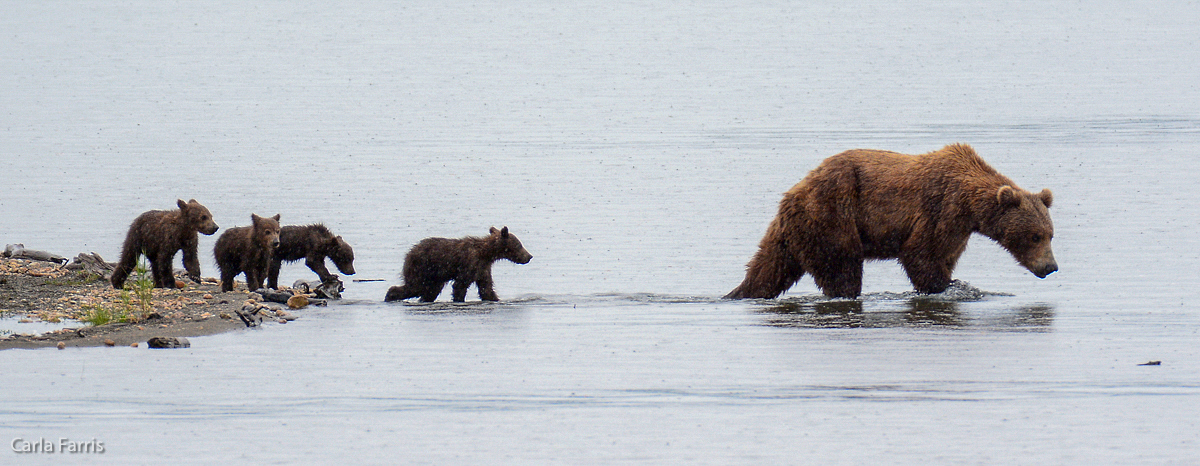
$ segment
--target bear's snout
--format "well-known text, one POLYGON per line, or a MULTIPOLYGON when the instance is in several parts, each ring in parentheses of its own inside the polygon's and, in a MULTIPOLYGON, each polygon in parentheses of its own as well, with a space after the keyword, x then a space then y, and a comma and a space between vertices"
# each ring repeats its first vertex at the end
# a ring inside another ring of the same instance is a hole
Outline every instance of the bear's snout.
POLYGON ((1048 252, 1039 260, 1025 264, 1027 269, 1032 273, 1039 278, 1044 278, 1058 270, 1058 265, 1052 254, 1048 252))
POLYGON ((1055 262, 1051 261, 1051 262, 1035 270, 1030 270, 1039 278, 1044 278, 1049 275, 1057 271, 1058 267, 1055 262))
POLYGON ((523 251, 515 257, 514 262, 520 264, 526 264, 530 262, 532 258, 532 255, 526 251, 523 251))
POLYGON ((214 223, 210 223, 205 226, 200 232, 206 235, 212 235, 219 230, 219 226, 214 223))

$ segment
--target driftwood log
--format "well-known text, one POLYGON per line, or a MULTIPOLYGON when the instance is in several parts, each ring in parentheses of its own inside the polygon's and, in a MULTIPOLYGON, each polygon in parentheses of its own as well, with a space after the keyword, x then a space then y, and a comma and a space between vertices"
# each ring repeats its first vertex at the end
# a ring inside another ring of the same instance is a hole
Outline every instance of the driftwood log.
POLYGON ((297 280, 291 288, 299 290, 303 293, 312 293, 318 298, 336 299, 341 299, 341 292, 345 289, 342 281, 335 275, 328 280, 322 283, 318 282, 311 282, 303 280, 297 280))
POLYGON ((263 288, 256 291, 265 301, 287 304, 290 306, 294 303, 293 299, 297 296, 304 296, 307 300, 307 304, 319 306, 323 306, 327 305, 327 300, 317 298, 315 294, 309 293, 303 293, 298 294, 288 291, 271 290, 267 288, 263 288))
POLYGON ((115 264, 104 261, 102 257, 94 252, 89 253, 80 253, 66 268, 70 270, 83 271, 97 275, 103 276, 106 280, 110 279, 115 268, 115 264))
POLYGON ((15 259, 25 259, 50 262, 53 262, 61 265, 67 262, 67 258, 45 251, 26 249, 22 243, 6 245, 2 256, 15 259))

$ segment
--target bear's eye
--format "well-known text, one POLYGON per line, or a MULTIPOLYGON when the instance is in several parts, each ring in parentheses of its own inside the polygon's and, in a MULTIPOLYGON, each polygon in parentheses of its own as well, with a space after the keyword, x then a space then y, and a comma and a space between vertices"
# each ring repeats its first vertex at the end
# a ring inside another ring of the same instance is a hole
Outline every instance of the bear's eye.
POLYGON ((208 216, 206 215, 202 215, 201 218, 202 221, 206 221, 208 220, 208 216))
POLYGON ((1032 242, 1037 243, 1041 242, 1043 238, 1041 234, 1036 234, 1036 233, 1031 236, 1031 238, 1032 242))

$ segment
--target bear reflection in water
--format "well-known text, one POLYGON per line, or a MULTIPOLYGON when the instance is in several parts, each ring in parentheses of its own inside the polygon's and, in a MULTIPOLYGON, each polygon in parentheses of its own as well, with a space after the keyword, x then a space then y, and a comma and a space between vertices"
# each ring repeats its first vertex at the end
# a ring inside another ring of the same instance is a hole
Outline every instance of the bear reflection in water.
POLYGON ((921 297, 914 297, 905 302, 900 311, 876 311, 864 312, 863 302, 858 300, 833 300, 804 303, 786 302, 759 310, 766 318, 765 324, 769 326, 805 328, 908 328, 921 327, 993 329, 1003 331, 1018 331, 1039 332, 1050 331, 1054 316, 1054 308, 1047 305, 1031 305, 979 319, 971 319, 960 310, 961 303, 921 297))

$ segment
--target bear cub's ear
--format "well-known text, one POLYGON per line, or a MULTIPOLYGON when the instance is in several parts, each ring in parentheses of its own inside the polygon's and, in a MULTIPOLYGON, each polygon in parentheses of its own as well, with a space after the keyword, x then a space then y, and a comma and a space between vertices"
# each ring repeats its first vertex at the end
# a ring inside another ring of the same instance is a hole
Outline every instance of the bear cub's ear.
POLYGON ((1020 205, 1020 198, 1016 190, 1012 186, 1006 185, 999 188, 997 192, 997 202, 1003 207, 1014 207, 1020 205))
POLYGON ((1051 191, 1048 189, 1044 189, 1037 195, 1042 202, 1047 208, 1051 207, 1052 202, 1053 198, 1051 191))

